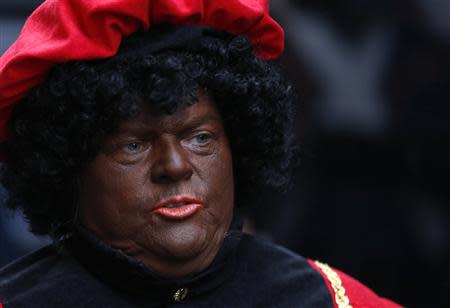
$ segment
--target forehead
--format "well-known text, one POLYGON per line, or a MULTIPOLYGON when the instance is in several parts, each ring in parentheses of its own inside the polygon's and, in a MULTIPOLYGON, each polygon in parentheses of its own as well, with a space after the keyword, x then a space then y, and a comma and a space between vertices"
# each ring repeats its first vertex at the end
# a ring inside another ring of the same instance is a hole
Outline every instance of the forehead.
POLYGON ((182 105, 173 114, 168 114, 160 111, 156 111, 150 107, 146 106, 143 109, 137 116, 122 123, 119 127, 119 133, 142 129, 162 130, 172 130, 193 126, 201 125, 207 123, 222 123, 221 117, 214 101, 209 96, 201 94, 198 98, 198 101, 192 104, 182 105))

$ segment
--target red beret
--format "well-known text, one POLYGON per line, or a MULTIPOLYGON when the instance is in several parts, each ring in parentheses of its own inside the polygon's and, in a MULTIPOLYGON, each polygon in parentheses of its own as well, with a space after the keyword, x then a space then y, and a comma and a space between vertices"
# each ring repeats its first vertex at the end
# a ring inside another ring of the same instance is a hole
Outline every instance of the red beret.
POLYGON ((0 143, 8 139, 8 122, 13 105, 27 94, 30 89, 43 81, 52 67, 59 63, 76 60, 85 60, 107 58, 115 55, 123 38, 139 30, 149 30, 153 24, 203 25, 235 35, 242 34, 246 35, 252 44, 257 56, 265 60, 275 59, 282 53, 284 45, 284 34, 282 29, 269 15, 268 0, 101 0, 47 0, 28 18, 16 42, 0 57, 0 143))

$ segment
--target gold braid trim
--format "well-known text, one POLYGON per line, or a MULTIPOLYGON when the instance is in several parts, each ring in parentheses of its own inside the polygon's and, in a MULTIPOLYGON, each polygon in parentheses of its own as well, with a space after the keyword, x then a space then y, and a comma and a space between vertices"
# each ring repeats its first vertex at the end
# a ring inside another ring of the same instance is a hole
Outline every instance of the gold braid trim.
POLYGON ((338 307, 339 308, 353 308, 351 307, 349 299, 345 293, 346 293, 345 289, 342 284, 342 282, 339 276, 331 267, 326 264, 322 263, 318 261, 315 261, 315 263, 322 271, 328 279, 330 282, 335 294, 335 300, 338 307))

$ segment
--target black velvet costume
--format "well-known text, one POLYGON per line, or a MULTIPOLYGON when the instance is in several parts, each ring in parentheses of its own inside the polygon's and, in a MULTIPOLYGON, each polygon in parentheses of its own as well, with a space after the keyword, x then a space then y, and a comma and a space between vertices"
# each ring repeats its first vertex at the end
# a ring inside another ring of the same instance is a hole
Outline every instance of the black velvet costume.
POLYGON ((228 234, 221 249, 211 265, 203 272, 179 280, 163 279, 139 262, 112 248, 81 227, 65 243, 59 250, 51 245, 43 248, 19 260, 0 271, 0 301, 6 307, 97 307, 250 307, 333 307, 332 298, 321 275, 303 258, 283 248, 243 233, 235 226, 228 234), (173 297, 179 289, 186 289, 186 297, 178 303, 173 297))

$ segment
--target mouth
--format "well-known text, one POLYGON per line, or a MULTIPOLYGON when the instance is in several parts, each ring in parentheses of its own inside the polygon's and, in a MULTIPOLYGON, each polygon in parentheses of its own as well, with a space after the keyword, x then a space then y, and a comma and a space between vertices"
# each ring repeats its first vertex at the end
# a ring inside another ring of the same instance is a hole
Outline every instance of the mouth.
POLYGON ((191 197, 183 196, 177 196, 162 201, 158 203, 152 211, 154 213, 164 218, 171 220, 183 220, 188 218, 194 215, 203 205, 201 201, 191 197))

